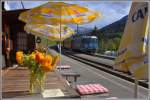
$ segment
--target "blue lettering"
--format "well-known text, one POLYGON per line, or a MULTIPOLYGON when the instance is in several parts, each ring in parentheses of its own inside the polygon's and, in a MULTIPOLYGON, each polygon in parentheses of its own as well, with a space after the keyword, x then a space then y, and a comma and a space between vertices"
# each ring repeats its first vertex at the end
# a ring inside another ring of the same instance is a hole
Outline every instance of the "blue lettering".
POLYGON ((149 42, 148 38, 145 37, 145 39, 143 36, 142 40, 144 43, 148 45, 148 41, 149 42))
POLYGON ((132 17, 132 22, 135 22, 137 20, 137 16, 135 14, 137 13, 135 12, 132 17), (136 18, 135 19, 135 17, 136 17, 136 18))
POLYGON ((142 11, 142 9, 138 9, 138 11, 133 14, 132 18, 132 22, 134 22, 138 20, 139 19, 144 19, 144 18, 148 12, 148 7, 145 7, 143 10, 145 11, 142 11))
POLYGON ((117 56, 119 56, 123 54, 127 51, 127 48, 126 48, 122 50, 117 53, 117 56))
POLYGON ((145 11, 144 9, 145 12, 145 16, 148 12, 148 7, 145 7, 145 11))

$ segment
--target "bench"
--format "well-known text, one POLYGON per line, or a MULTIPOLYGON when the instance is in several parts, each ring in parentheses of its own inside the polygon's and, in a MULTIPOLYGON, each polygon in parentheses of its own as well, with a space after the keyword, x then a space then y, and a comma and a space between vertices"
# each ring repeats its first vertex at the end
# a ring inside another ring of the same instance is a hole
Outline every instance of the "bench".
POLYGON ((74 78, 74 82, 77 82, 77 78, 80 77, 80 74, 74 71, 70 70, 61 70, 60 72, 62 76, 66 78, 67 81, 69 81, 69 77, 73 77, 74 78))

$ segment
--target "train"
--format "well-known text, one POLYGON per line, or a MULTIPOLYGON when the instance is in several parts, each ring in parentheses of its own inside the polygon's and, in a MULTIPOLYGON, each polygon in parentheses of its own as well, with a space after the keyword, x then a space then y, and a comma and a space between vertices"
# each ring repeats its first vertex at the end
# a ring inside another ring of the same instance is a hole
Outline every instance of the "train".
POLYGON ((78 51, 86 53, 96 53, 99 47, 97 46, 99 46, 98 42, 98 38, 95 36, 81 36, 79 37, 69 38, 63 41, 63 48, 72 50, 73 51, 78 51))

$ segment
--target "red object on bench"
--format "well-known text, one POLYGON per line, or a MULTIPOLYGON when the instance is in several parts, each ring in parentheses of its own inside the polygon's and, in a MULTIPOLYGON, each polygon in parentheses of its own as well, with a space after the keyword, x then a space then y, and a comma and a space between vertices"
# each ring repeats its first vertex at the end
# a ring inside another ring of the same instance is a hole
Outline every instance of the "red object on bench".
POLYGON ((78 92, 82 95, 89 94, 103 93, 105 93, 109 92, 109 90, 103 86, 99 84, 90 84, 86 85, 77 85, 76 88, 78 92))

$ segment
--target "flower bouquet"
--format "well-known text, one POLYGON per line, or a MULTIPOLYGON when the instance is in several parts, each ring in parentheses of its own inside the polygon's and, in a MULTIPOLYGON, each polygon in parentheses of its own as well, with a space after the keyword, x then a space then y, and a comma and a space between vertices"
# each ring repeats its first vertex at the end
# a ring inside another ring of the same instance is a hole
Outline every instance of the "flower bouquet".
POLYGON ((34 93, 36 91, 34 91, 37 86, 38 86, 39 89, 40 87, 40 91, 43 92, 44 88, 44 86, 46 74, 48 72, 54 71, 56 67, 56 65, 59 59, 59 55, 58 55, 54 57, 48 54, 43 53, 36 50, 37 51, 35 51, 30 54, 25 54, 21 51, 16 52, 16 59, 18 63, 19 64, 25 66, 27 66, 30 71, 30 82, 29 91, 30 93, 34 93))

